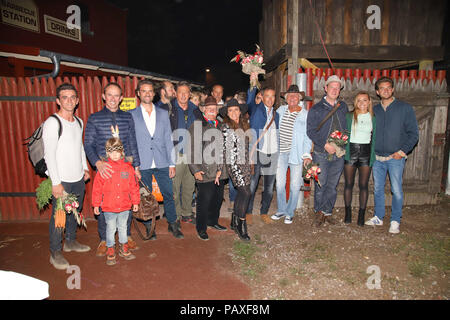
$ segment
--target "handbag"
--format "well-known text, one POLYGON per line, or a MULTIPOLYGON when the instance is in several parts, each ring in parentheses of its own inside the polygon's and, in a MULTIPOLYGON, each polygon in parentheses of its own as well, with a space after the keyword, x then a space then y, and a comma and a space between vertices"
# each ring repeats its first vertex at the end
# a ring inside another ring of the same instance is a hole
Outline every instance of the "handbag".
POLYGON ((156 218, 159 214, 159 204, 155 197, 144 182, 140 179, 139 181, 142 186, 140 189, 140 202, 138 211, 132 213, 133 217, 133 222, 138 233, 140 237, 144 240, 148 240, 148 238, 143 235, 138 226, 136 220, 147 221, 152 219, 151 228, 149 235, 151 236, 155 230, 156 224, 156 218))

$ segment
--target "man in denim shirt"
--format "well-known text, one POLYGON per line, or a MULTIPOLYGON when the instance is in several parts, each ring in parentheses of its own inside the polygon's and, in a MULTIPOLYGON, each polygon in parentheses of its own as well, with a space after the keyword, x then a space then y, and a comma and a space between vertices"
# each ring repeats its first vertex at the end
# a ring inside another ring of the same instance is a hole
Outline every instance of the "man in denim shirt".
POLYGON ((327 142, 329 135, 336 130, 343 132, 346 128, 346 114, 348 110, 346 103, 338 100, 339 95, 344 83, 337 76, 333 75, 328 78, 326 82, 325 89, 326 95, 316 104, 309 110, 307 120, 307 135, 314 142, 313 162, 318 163, 322 171, 319 176, 320 186, 315 182, 314 202, 315 218, 314 224, 319 227, 325 222, 331 224, 335 224, 335 220, 331 218, 337 195, 337 186, 344 167, 344 157, 336 157, 336 150, 331 144, 327 142), (318 129, 319 125, 322 121, 333 108, 337 108, 333 115, 318 129), (331 154, 331 160, 328 158, 331 154))

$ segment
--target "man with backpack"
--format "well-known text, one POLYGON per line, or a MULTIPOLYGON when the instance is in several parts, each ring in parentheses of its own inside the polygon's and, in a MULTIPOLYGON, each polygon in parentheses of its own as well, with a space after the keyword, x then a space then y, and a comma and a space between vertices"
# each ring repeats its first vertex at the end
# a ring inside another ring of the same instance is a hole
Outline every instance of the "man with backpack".
MULTIPOLYGON (((43 129, 42 138, 44 146, 44 158, 47 166, 48 174, 52 182, 52 214, 50 220, 49 230, 50 246, 50 263, 57 269, 63 270, 70 266, 62 254, 62 233, 55 226, 54 215, 57 203, 57 199, 63 196, 64 191, 70 194, 76 194, 79 205, 78 211, 81 211, 83 203, 85 191, 85 181, 89 179, 89 172, 82 140, 82 136, 83 126, 82 121, 74 116, 74 112, 79 100, 76 88, 72 85, 68 83, 64 83, 56 89, 56 102, 59 108, 58 112, 54 116, 50 117, 44 122, 43 129)), ((90 250, 89 246, 81 244, 76 240, 77 223, 73 213, 66 216, 64 252, 86 252, 90 250)))

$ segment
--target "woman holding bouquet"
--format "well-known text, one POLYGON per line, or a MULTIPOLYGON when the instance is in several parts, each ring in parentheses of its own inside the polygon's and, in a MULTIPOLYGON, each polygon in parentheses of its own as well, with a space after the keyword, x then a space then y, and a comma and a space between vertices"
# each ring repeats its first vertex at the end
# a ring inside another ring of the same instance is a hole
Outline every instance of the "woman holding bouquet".
POLYGON ((224 137, 224 148, 225 162, 228 174, 232 181, 233 186, 236 188, 237 192, 234 205, 230 227, 236 232, 241 240, 246 241, 250 240, 247 231, 246 212, 251 195, 250 187, 251 177, 251 168, 249 160, 249 135, 246 133, 249 128, 249 122, 242 117, 247 111, 247 105, 238 103, 237 99, 232 99, 220 110, 224 121, 221 127, 224 137))
POLYGON ((352 199, 352 194, 356 172, 358 169, 359 181, 359 191, 360 189, 359 199, 360 205, 357 224, 363 227, 365 213, 368 197, 368 184, 372 166, 375 159, 374 148, 375 144, 374 140, 376 127, 375 119, 372 108, 372 100, 367 92, 359 92, 354 99, 354 111, 347 114, 346 118, 347 122, 347 131, 350 133, 349 142, 346 146, 346 151, 344 161, 344 168, 345 186, 344 191, 345 213, 344 223, 351 223, 352 213, 351 205, 352 199))

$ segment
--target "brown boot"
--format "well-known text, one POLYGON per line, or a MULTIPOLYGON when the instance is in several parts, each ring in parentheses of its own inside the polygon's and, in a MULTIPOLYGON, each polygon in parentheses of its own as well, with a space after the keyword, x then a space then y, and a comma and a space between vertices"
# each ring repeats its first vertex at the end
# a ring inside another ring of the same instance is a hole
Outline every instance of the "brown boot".
POLYGON ((126 260, 131 260, 136 258, 135 255, 132 254, 129 247, 128 243, 124 243, 126 244, 120 244, 119 247, 119 256, 123 257, 126 260))
POLYGON ((267 215, 269 214, 261 214, 260 217, 261 215, 261 220, 266 224, 271 224, 273 223, 272 219, 267 215))
POLYGON ((320 211, 316 213, 315 214, 313 224, 315 227, 319 227, 322 226, 325 220, 325 218, 324 214, 320 211))
POLYGON ((106 253, 107 260, 106 263, 107 265, 111 266, 116 264, 116 260, 115 251, 114 247, 108 247, 106 253))
POLYGON ((128 246, 130 250, 136 250, 140 248, 138 247, 136 242, 130 237, 132 236, 128 236, 128 246))
POLYGON ((106 241, 101 241, 98 246, 96 253, 96 256, 105 256, 107 251, 106 241))
POLYGON ((336 220, 330 215, 326 215, 328 216, 325 216, 325 221, 323 221, 331 225, 335 225, 336 224, 336 220))
POLYGON ((252 214, 247 213, 246 216, 246 220, 248 225, 251 225, 252 223, 252 214))

